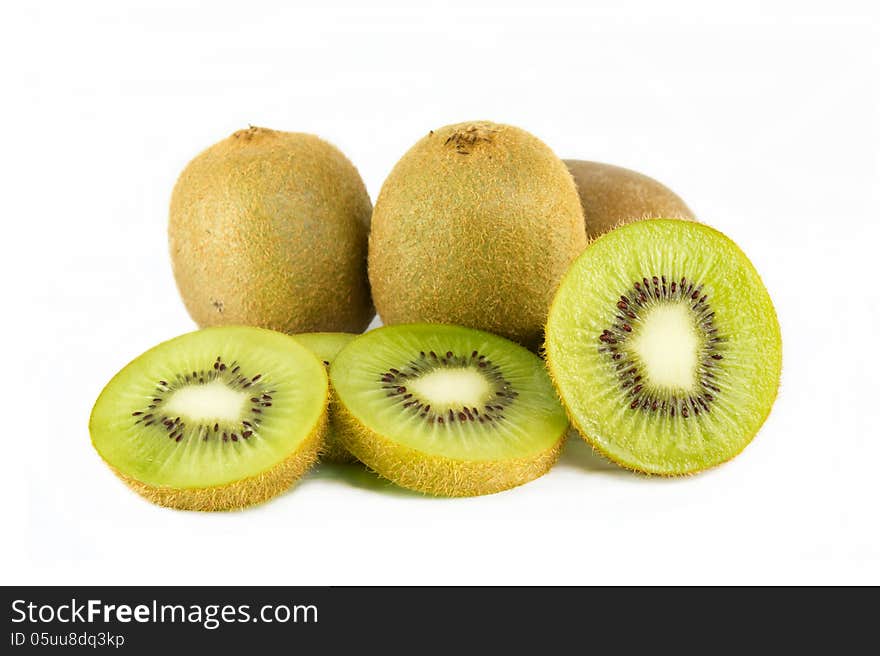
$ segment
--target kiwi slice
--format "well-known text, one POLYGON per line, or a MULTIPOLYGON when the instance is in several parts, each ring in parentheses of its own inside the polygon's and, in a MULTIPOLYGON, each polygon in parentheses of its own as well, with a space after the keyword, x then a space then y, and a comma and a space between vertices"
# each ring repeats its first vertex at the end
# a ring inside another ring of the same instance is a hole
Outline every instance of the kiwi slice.
POLYGON ((264 329, 245 327, 217 327, 187 334, 155 346, 122 369, 101 392, 89 420, 93 446, 115 473, 137 492, 159 505, 192 510, 228 510, 264 501, 287 489, 316 460, 326 428, 328 379, 323 365, 310 351, 290 337, 264 329))
POLYGON ((329 371, 337 401, 337 422, 340 438, 347 449, 376 472, 403 487, 441 496, 471 496, 498 492, 530 481, 547 472, 558 457, 569 424, 541 360, 527 349, 490 333, 449 325, 407 324, 376 329, 354 340, 338 354, 329 371))
MULTIPOLYGON (((340 350, 357 336, 349 333, 306 333, 294 336, 297 340, 311 351, 329 368, 340 350)), ((335 421, 335 407, 331 401, 329 412, 329 425, 321 455, 321 459, 327 462, 348 463, 357 461, 342 445, 336 434, 335 421)))
POLYGON ((744 254, 728 237, 702 224, 662 218, 629 224, 607 233, 591 244, 566 274, 551 307, 546 334, 546 356, 550 372, 575 428, 603 454, 625 467, 644 472, 669 475, 693 473, 725 462, 740 453, 754 437, 769 413, 777 393, 781 367, 781 336, 773 304, 756 270, 744 254))

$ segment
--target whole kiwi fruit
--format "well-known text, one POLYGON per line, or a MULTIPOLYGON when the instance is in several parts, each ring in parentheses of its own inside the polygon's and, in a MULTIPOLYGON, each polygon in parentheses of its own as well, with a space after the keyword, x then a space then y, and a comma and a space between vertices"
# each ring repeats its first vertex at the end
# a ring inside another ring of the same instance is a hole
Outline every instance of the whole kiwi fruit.
POLYGON ((172 194, 168 235, 174 274, 186 308, 199 326, 242 324, 288 332, 340 331, 361 332, 374 316, 366 272, 366 257, 371 201, 356 168, 337 148, 313 135, 252 127, 235 133, 199 154, 181 173, 172 194))
POLYGON ((384 182, 373 215, 369 248, 369 276, 376 307, 385 324, 425 322, 455 324, 496 333, 535 349, 541 342, 543 325, 557 284, 572 261, 586 246, 584 220, 575 184, 562 161, 540 140, 520 128, 484 121, 453 124, 430 132, 404 155, 384 182))
POLYGON ((672 218, 694 220, 693 212, 678 195, 655 179, 629 169, 604 163, 580 160, 564 160, 576 183, 584 212, 587 238, 592 240, 618 226, 638 220, 652 218, 672 218))

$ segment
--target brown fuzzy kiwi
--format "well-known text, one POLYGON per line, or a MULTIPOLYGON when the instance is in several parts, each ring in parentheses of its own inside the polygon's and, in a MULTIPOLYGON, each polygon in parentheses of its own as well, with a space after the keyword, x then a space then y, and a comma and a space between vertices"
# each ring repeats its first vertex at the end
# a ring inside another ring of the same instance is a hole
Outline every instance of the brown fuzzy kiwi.
POLYGON ((573 259, 586 247, 583 215, 575 185, 564 164, 543 142, 520 128, 483 121, 454 124, 433 131, 416 143, 398 162, 383 185, 373 216, 369 252, 369 275, 377 310, 386 324, 418 322, 451 323, 494 332, 535 349, 540 343, 543 327, 555 288, 573 259))
POLYGON ((252 325, 290 333, 320 331, 363 331, 374 315, 366 272, 366 255, 371 203, 358 171, 337 148, 315 136, 253 127, 237 132, 198 155, 182 172, 172 194, 168 234, 172 263, 177 284, 190 316, 202 327, 235 324, 252 325))
POLYGON ((587 236, 591 240, 621 225, 637 220, 653 218, 673 218, 695 220, 693 213, 683 200, 670 189, 652 178, 632 170, 604 163, 579 160, 564 160, 576 183, 584 212, 587 236))

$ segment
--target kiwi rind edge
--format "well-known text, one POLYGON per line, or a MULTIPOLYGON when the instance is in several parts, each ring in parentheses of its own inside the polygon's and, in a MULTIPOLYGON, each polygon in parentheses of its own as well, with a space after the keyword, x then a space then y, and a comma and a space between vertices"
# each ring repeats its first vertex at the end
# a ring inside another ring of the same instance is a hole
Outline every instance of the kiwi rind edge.
POLYGON ((378 474, 405 488, 437 496, 464 497, 492 494, 525 484, 541 476, 551 469, 560 456, 567 431, 563 431, 558 441, 550 448, 535 456, 517 459, 470 461, 451 459, 424 453, 392 441, 362 424, 347 409, 334 391, 333 395, 336 408, 336 421, 342 443, 353 455, 370 467, 372 462, 381 462, 383 471, 378 474))
POLYGON ((328 419, 326 410, 313 429, 303 441, 298 450, 271 468, 256 475, 217 487, 180 489, 153 486, 126 475, 107 462, 111 470, 133 490, 150 501, 159 505, 180 510, 207 511, 218 511, 235 510, 264 502, 284 492, 317 462, 327 429, 328 419))

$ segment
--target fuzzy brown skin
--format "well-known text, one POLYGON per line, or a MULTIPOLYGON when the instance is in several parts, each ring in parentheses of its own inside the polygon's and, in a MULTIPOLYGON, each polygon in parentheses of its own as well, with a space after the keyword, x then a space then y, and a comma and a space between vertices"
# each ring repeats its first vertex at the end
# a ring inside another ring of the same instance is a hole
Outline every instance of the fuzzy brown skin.
POLYGON ((253 127, 237 132, 198 155, 181 174, 172 194, 168 235, 174 275, 186 308, 199 326, 239 324, 268 328, 288 333, 319 331, 363 331, 374 315, 366 272, 366 259, 371 203, 357 170, 338 149, 315 136, 253 127))
POLYGON ((337 426, 335 403, 331 403, 330 408, 331 417, 327 437, 321 451, 320 456, 321 461, 340 464, 349 464, 357 462, 357 458, 348 451, 343 445, 338 436, 339 430, 337 426))
POLYGON ((694 215, 682 199, 671 190, 654 179, 634 171, 613 165, 583 160, 564 160, 576 183, 584 213, 588 241, 592 240, 620 225, 641 219, 658 218, 674 218, 694 220, 694 215))
POLYGON ((111 469, 132 489, 150 501, 159 505, 182 510, 207 511, 220 511, 233 510, 264 502, 282 493, 292 486, 317 460, 327 432, 328 417, 325 411, 316 426, 295 452, 266 472, 219 487, 184 489, 157 487, 130 477, 111 465, 111 469))
POLYGON ((532 457, 512 460, 482 461, 455 460, 421 452, 394 442, 368 428, 355 418, 336 397, 335 421, 338 439, 362 462, 382 476, 402 487, 435 496, 462 497, 492 494, 525 484, 547 473, 559 458, 567 431, 562 432, 557 442, 550 448, 532 457))
POLYGON ((575 186, 564 164, 543 142, 519 128, 487 122, 454 124, 431 132, 412 147, 395 166, 381 190, 373 216, 369 249, 369 275, 376 307, 386 325, 419 322, 452 323, 497 333, 535 350, 541 342, 543 326, 556 286, 572 261, 586 246, 583 214, 575 186))

